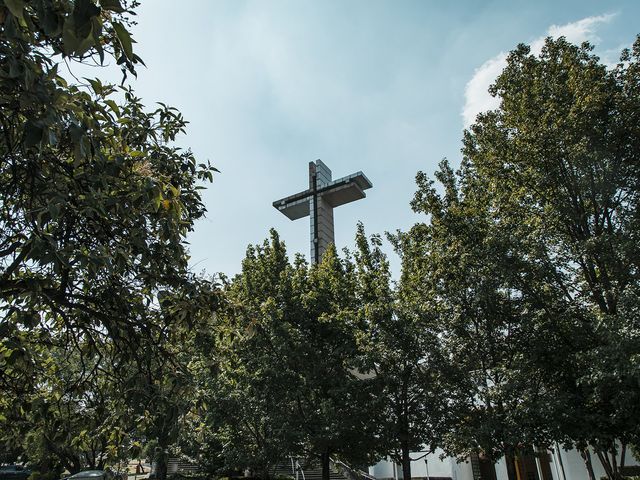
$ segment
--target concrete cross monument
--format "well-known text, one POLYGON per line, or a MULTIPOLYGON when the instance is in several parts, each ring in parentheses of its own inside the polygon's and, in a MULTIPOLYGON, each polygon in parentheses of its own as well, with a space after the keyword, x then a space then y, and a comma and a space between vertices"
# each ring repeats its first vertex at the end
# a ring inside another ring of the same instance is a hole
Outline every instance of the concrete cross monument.
POLYGON ((309 163, 309 189, 273 202, 273 206, 290 219, 294 220, 308 216, 310 217, 311 263, 318 263, 329 245, 334 243, 334 232, 333 209, 341 205, 367 197, 363 190, 371 188, 372 184, 361 171, 333 181, 331 171, 320 159, 309 163))

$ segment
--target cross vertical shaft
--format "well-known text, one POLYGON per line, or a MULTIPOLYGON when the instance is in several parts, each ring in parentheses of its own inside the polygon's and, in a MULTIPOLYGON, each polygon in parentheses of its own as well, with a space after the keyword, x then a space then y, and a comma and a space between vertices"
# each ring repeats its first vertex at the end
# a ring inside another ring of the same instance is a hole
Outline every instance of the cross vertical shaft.
POLYGON ((311 198, 310 225, 311 239, 311 259, 312 263, 318 263, 329 245, 335 243, 334 235, 333 207, 328 204, 322 195, 318 195, 318 191, 328 186, 331 182, 331 171, 323 162, 319 161, 309 163, 309 187, 313 194, 311 198))

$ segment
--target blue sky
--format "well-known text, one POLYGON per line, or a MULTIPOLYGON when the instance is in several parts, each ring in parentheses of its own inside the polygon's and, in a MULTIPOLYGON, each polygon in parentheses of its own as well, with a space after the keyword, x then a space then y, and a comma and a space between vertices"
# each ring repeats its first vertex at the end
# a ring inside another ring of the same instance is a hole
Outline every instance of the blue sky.
POLYGON ((502 67, 505 54, 521 42, 537 45, 545 35, 565 35, 571 41, 589 40, 597 45, 596 52, 609 63, 615 61, 621 47, 629 46, 640 31, 640 1, 521 2, 517 1, 459 1, 455 2, 355 0, 278 1, 143 0, 133 32, 136 51, 148 65, 131 84, 149 107, 157 100, 178 107, 190 122, 187 135, 178 142, 222 170, 203 196, 209 212, 189 238, 194 271, 237 273, 247 245, 263 241, 272 226, 277 229, 291 251, 308 255, 309 219, 292 222, 272 207, 272 201, 307 188, 307 162, 320 158, 333 170, 334 179, 362 169, 374 184, 366 199, 335 209, 337 247, 352 247, 357 220, 363 222, 368 234, 406 229, 421 218, 409 210, 417 170, 432 172, 443 156, 458 164, 461 134, 479 110, 494 106, 485 89, 502 67))

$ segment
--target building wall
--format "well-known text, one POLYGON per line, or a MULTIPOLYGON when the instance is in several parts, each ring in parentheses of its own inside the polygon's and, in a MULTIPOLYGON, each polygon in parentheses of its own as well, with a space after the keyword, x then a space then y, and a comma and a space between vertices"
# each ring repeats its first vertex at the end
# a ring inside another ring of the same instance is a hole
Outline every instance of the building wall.
POLYGON ((441 459, 440 456, 445 454, 442 450, 437 449, 434 453, 427 455, 426 459, 428 463, 428 473, 427 470, 427 465, 423 459, 413 463, 412 468, 412 476, 427 478, 428 477, 452 477, 452 457, 445 457, 441 459))
POLYGON ((369 474, 374 477, 378 479, 389 478, 397 478, 397 476, 402 474, 397 474, 393 469, 398 467, 392 462, 388 458, 379 462, 375 465, 369 467, 369 474))
MULTIPOLYGON (((506 460, 504 457, 497 461, 495 467, 496 473, 496 480, 508 480, 508 473, 506 464, 506 460)), ((468 480, 472 480, 472 476, 466 479, 468 480)), ((553 479, 556 480, 558 479, 553 479)))
MULTIPOLYGON (((582 458, 576 450, 572 449, 568 451, 561 448, 557 451, 562 457, 562 463, 566 476, 566 480, 574 480, 588 478, 588 475, 582 458)), ((605 472, 596 455, 591 451, 592 462, 595 476, 598 479, 605 476, 605 472)), ((640 464, 631 454, 627 449, 625 460, 626 466, 640 465, 640 464)), ((618 455, 618 463, 620 460, 620 455, 618 455)), ((558 463, 558 468, 560 469, 559 461, 558 463)), ((559 475, 563 475, 561 471, 559 475)), ((561 476, 559 480, 563 480, 561 476)), ((557 457, 557 454, 553 456, 557 457)))
MULTIPOLYGON (((320 196, 309 198, 310 206, 310 217, 311 263, 315 263, 319 262, 330 244, 334 244, 334 229, 333 208, 320 196), (315 244, 316 238, 318 243, 318 258, 316 258, 315 249, 315 244)), ((322 161, 318 160, 315 162, 310 162, 309 167, 310 189, 313 189, 313 176, 316 176, 316 185, 318 189, 326 186, 331 182, 332 176, 331 171, 322 161)))
MULTIPOLYGON (((412 458, 417 458, 412 464, 412 478, 449 477, 453 480, 474 480, 470 461, 458 461, 450 457, 446 457, 441 460, 442 450, 437 450, 436 452, 427 456, 428 466, 428 475, 422 452, 412 453, 412 458)), ((553 480, 588 480, 588 475, 581 456, 575 449, 567 450, 561 448, 555 450, 550 457, 550 468, 553 480), (562 462, 561 464, 558 457, 560 454, 562 462)), ((379 479, 385 479, 402 478, 402 470, 401 465, 397 465, 395 475, 393 463, 389 460, 385 460, 369 468, 369 473, 379 479)), ((495 464, 496 480, 508 480, 506 460, 502 458, 495 464)), ((596 456, 592 451, 592 460, 594 472, 597 480, 605 476, 605 472, 596 456)), ((625 465, 630 466, 640 464, 628 451, 626 455, 625 465)), ((538 467, 538 476, 541 471, 538 467)))
POLYGON ((452 476, 453 480, 469 480, 473 479, 472 467, 469 461, 458 461, 455 459, 451 458, 452 470, 452 476))
MULTIPOLYGON (((452 478, 452 463, 456 463, 449 457, 439 458, 445 453, 439 449, 433 453, 429 454, 425 457, 423 452, 413 452, 411 455, 413 460, 411 465, 412 471, 412 478, 443 477, 452 478)), ((383 479, 402 478, 402 466, 397 464, 395 474, 393 461, 385 460, 369 468, 369 474, 379 479, 383 479)))

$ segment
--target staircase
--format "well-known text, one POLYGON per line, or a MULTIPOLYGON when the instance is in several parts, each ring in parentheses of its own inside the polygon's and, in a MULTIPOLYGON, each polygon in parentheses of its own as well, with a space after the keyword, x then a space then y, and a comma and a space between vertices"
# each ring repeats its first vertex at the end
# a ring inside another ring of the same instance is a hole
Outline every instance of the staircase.
MULTIPOLYGON (((295 469, 297 464, 298 468, 297 480, 322 480, 322 468, 318 465, 313 465, 306 466, 302 464, 294 462, 292 463, 290 459, 288 463, 283 462, 276 465, 270 472, 273 478, 282 477, 288 477, 296 479, 296 474, 295 469)), ((330 480, 351 480, 344 475, 334 470, 333 465, 330 471, 330 480)))

